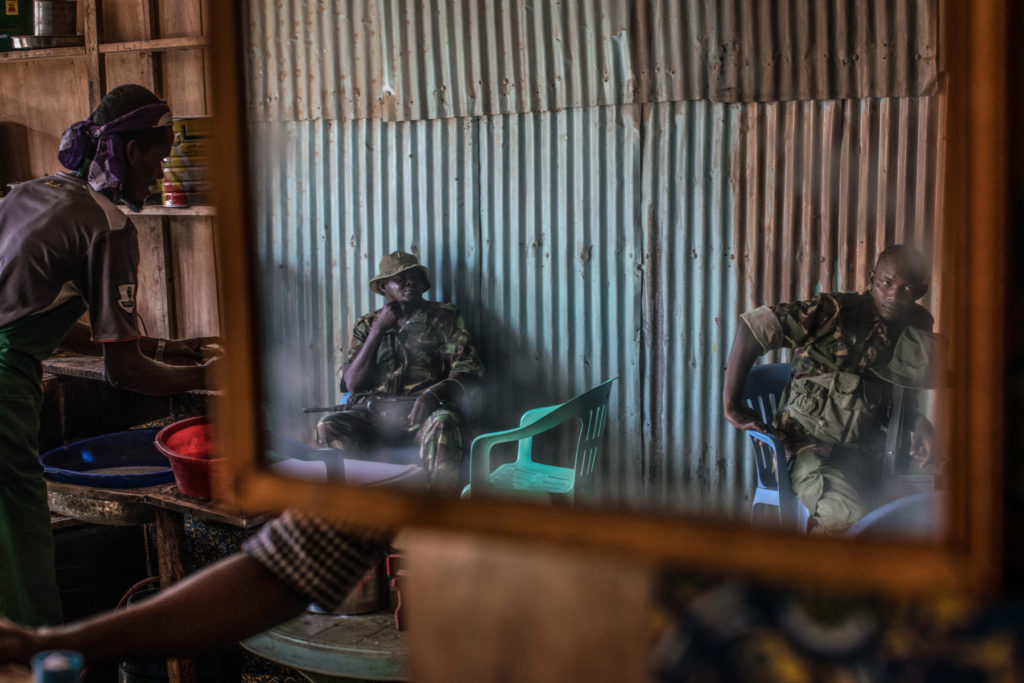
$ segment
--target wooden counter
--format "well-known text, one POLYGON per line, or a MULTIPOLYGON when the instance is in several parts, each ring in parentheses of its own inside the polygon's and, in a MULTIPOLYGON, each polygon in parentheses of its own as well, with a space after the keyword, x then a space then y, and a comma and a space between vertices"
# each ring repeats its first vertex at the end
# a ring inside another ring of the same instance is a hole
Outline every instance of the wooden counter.
MULTIPOLYGON (((101 381, 106 382, 103 357, 79 354, 68 352, 58 352, 43 361, 42 366, 44 372, 60 375, 101 381)), ((222 395, 222 390, 198 389, 182 393, 216 396, 222 395)))
POLYGON ((124 526, 151 522, 155 520, 157 510, 163 510, 179 513, 190 513, 200 518, 243 528, 250 528, 265 522, 266 516, 246 514, 224 502, 187 496, 181 493, 174 483, 146 487, 125 489, 113 489, 47 481, 48 496, 51 512, 89 523, 124 526))

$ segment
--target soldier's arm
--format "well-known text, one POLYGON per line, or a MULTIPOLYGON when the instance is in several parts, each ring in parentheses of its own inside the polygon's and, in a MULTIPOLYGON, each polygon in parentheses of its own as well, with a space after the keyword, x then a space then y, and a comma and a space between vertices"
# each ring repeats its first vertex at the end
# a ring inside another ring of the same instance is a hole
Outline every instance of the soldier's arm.
POLYGON ((770 431, 753 409, 743 404, 742 398, 747 376, 757 359, 764 351, 745 320, 741 319, 728 357, 722 397, 724 414, 727 420, 739 429, 753 429, 764 432, 770 431))
POLYGON ((919 412, 916 412, 911 439, 909 454, 919 468, 923 468, 930 464, 937 454, 935 430, 930 420, 919 412))
POLYGON ((364 324, 358 324, 353 332, 352 346, 355 352, 351 360, 343 369, 342 379, 347 389, 352 392, 364 391, 372 388, 377 369, 376 364, 377 353, 385 332, 395 326, 397 317, 395 302, 389 302, 378 313, 364 333, 364 324))

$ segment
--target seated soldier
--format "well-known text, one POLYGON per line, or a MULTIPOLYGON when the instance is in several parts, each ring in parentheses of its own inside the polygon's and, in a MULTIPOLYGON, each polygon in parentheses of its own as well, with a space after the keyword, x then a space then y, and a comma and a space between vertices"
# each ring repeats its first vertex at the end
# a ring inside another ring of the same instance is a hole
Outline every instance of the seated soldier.
MULTIPOLYGON (((772 425, 785 446, 792 488, 810 512, 808 533, 842 535, 877 501, 893 393, 891 381, 899 374, 890 367, 898 343, 929 349, 933 319, 930 313, 915 302, 927 292, 927 270, 923 256, 910 246, 895 245, 881 252, 865 293, 823 293, 804 301, 759 307, 743 314, 730 352, 723 389, 723 406, 726 418, 737 428, 771 431, 742 400, 746 377, 758 356, 781 347, 794 348, 791 377, 772 425)), ((912 435, 909 454, 924 466, 933 452, 934 429, 929 421, 916 410, 916 401, 904 413, 912 435)))
POLYGON ((355 323, 347 359, 340 369, 342 392, 350 391, 349 409, 324 416, 317 425, 317 440, 346 454, 371 453, 379 447, 420 443, 420 456, 431 491, 458 492, 460 484, 464 418, 456 404, 466 398, 464 381, 483 375, 482 365, 460 313, 454 304, 424 300, 423 295, 431 286, 427 269, 412 254, 396 251, 382 258, 378 274, 369 283, 370 289, 388 300, 380 310, 364 315, 355 323))

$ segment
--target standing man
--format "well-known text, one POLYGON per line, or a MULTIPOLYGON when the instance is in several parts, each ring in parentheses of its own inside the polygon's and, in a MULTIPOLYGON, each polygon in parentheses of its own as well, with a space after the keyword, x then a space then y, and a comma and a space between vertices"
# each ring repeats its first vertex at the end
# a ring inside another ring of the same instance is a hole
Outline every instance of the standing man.
MULTIPOLYGON (((784 392, 773 426, 785 445, 792 488, 810 512, 809 533, 842 535, 865 513, 879 489, 887 425, 892 404, 892 378, 900 375, 902 368, 889 367, 895 357, 906 358, 904 346, 928 349, 934 318, 915 302, 927 292, 927 270, 923 256, 910 246, 896 245, 883 250, 869 279, 869 289, 863 293, 823 293, 804 301, 756 308, 743 314, 730 353, 724 381, 723 406, 726 418, 737 428, 772 431, 742 399, 746 378, 757 357, 775 348, 794 348, 791 379, 784 392)), ((910 454, 921 463, 927 462, 933 451, 933 426, 913 405, 906 413, 912 434, 910 454)))
POLYGON ((146 394, 162 395, 205 387, 205 368, 200 365, 202 340, 163 341, 140 336, 136 324, 138 241, 132 221, 115 205, 120 200, 137 210, 148 195, 148 186, 161 175, 161 163, 172 143, 171 114, 166 103, 141 86, 125 85, 111 91, 87 120, 74 124, 62 135, 58 158, 71 171, 19 184, 0 205, 0 615, 27 625, 59 623, 63 617, 55 578, 54 547, 42 465, 38 458, 39 415, 43 399, 41 362, 61 344, 78 351, 101 347, 109 383, 146 394), (187 362, 188 366, 172 366, 150 359, 187 362), (76 322, 87 311, 91 325, 76 322))
POLYGON ((350 409, 325 416, 317 425, 318 440, 345 453, 368 453, 381 446, 419 441, 421 458, 431 490, 453 493, 459 492, 464 419, 455 402, 465 398, 466 381, 483 375, 482 364, 458 309, 451 303, 424 301, 423 294, 431 287, 428 270, 411 254, 397 250, 381 258, 379 272, 369 283, 370 289, 388 300, 380 310, 362 316, 354 326, 348 357, 340 369, 342 392, 351 391, 350 409))

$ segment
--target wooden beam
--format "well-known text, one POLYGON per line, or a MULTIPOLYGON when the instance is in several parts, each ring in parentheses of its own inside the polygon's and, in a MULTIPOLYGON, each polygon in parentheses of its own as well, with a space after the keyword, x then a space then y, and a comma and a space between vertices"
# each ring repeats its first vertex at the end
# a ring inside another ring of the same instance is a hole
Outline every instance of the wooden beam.
MULTIPOLYGON (((152 91, 163 96, 161 60, 158 52, 148 52, 145 60, 144 73, 145 85, 152 91)), ((148 41, 159 36, 158 16, 153 0, 138 0, 140 9, 143 39, 148 41)))
POLYGON ((154 52, 189 49, 196 49, 210 47, 209 39, 205 36, 184 36, 186 37, 166 38, 109 43, 99 46, 99 51, 104 54, 128 52, 150 51, 154 52))
POLYGON ((53 58, 59 58, 78 57, 86 54, 86 48, 83 46, 73 46, 71 47, 47 48, 20 50, 0 53, 0 63, 4 62, 25 61, 53 58))
POLYGON ((101 4, 102 0, 92 0, 85 3, 84 12, 84 33, 89 104, 90 111, 95 110, 106 91, 104 59, 99 49, 99 45, 102 40, 100 33, 100 16, 102 9, 101 4))

